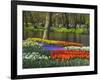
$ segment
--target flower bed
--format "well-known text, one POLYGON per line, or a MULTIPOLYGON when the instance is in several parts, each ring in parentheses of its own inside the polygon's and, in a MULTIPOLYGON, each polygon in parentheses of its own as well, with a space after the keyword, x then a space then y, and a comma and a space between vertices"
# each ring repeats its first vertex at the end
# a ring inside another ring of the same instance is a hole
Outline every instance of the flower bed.
POLYGON ((66 59, 79 58, 84 58, 82 59, 86 58, 84 59, 89 59, 89 52, 88 51, 74 50, 53 50, 55 51, 51 51, 51 55, 50 55, 52 59, 66 59))
POLYGON ((55 45, 44 45, 43 48, 45 48, 47 50, 65 50, 65 48, 61 46, 55 45))
POLYGON ((61 41, 49 40, 38 38, 29 38, 26 40, 38 42, 42 42, 46 44, 51 44, 63 46, 82 46, 82 44, 81 43, 71 42, 67 41, 69 42, 65 41, 61 41))
POLYGON ((79 43, 71 42, 62 41, 58 41, 55 43, 60 45, 67 46, 81 46, 83 45, 79 43))
POLYGON ((66 46, 68 47, 63 47, 67 50, 80 50, 89 51, 90 50, 89 46, 84 46, 80 47, 76 46, 66 46))
POLYGON ((82 46, 82 44, 78 43, 70 42, 60 41, 50 40, 46 40, 38 38, 30 38, 28 39, 23 41, 23 56, 22 54, 23 58, 23 68, 37 68, 50 67, 54 67, 69 66, 83 66, 87 65, 85 66, 89 65, 89 47, 82 46))
POLYGON ((39 45, 39 43, 32 41, 25 40, 24 42, 23 40, 23 46, 22 44, 23 50, 22 49, 23 53, 23 57, 25 53, 26 54, 29 54, 27 53, 32 54, 34 52, 38 53, 37 52, 40 54, 49 55, 51 53, 46 49, 42 47, 44 46, 39 45))

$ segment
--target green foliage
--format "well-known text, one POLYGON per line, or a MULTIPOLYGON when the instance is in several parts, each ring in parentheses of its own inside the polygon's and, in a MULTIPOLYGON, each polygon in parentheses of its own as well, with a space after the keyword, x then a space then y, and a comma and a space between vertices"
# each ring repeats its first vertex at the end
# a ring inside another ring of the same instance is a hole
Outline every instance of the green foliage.
POLYGON ((75 30, 75 33, 82 33, 87 32, 87 29, 83 28, 79 28, 75 30))
MULTIPOLYGON (((69 33, 67 32, 72 33, 70 32, 75 33, 83 33, 87 31, 87 29, 85 28, 75 28, 77 29, 73 28, 69 28, 69 29, 62 27, 64 28, 55 28, 50 31, 57 32, 65 32, 69 33)), ((30 27, 25 27, 24 32, 25 33, 29 33, 29 34, 34 32, 43 31, 44 31, 44 28, 42 27, 38 28, 30 27)))
POLYGON ((73 28, 68 28, 70 29, 64 28, 56 28, 55 27, 54 32, 61 32, 74 33, 83 33, 87 31, 87 29, 83 28, 75 28, 77 29, 73 28))
MULTIPOLYGON (((51 15, 52 13, 51 18, 51 23, 53 27, 56 27, 59 26, 57 27, 62 26, 70 27, 67 25, 71 24, 74 25, 72 24, 76 25, 78 24, 81 25, 82 24, 89 25, 90 20, 88 19, 90 19, 89 14, 85 14, 81 13, 82 14, 78 13, 62 13, 52 12, 51 15)), ((46 13, 48 12, 43 12, 29 11, 23 11, 24 23, 26 24, 31 23, 28 25, 36 26, 40 26, 44 27, 46 20, 47 22, 46 17, 46 13)))
POLYGON ((26 59, 30 59, 34 60, 39 59, 49 59, 51 57, 38 53, 40 52, 34 52, 30 53, 32 54, 28 53, 22 58, 26 59))
POLYGON ((77 58, 63 61, 57 61, 47 58, 49 59, 38 59, 34 60, 30 59, 24 59, 23 62, 23 68, 39 68, 52 67, 62 67, 67 66, 65 67, 72 66, 85 66, 89 65, 89 60, 87 59, 83 59, 77 58))
POLYGON ((38 52, 40 54, 49 55, 51 53, 47 50, 46 50, 36 42, 29 40, 25 40, 27 41, 23 41, 23 55, 28 54, 26 53, 32 54, 34 52, 38 52))
MULTIPOLYGON (((56 60, 51 59, 50 55, 50 51, 46 50, 40 45, 35 41, 41 41, 41 39, 37 38, 31 38, 33 39, 30 38, 28 39, 23 41, 23 56, 22 54, 23 58, 22 56, 23 60, 23 68, 38 68, 53 67, 57 67, 72 66, 85 66, 89 65, 89 60, 87 59, 76 58, 67 60, 64 60, 62 61, 58 59, 56 60)), ((88 47, 83 47, 83 49, 88 49, 88 47)))
MULTIPOLYGON (((72 33, 81 33, 88 32, 89 30, 90 23, 88 22, 90 22, 90 18, 89 14, 85 14, 81 13, 82 14, 78 13, 66 13, 52 12, 53 13, 48 12, 49 16, 48 14, 48 18, 46 14, 48 13, 47 12, 43 12, 31 11, 23 11, 23 15, 24 31, 24 39, 25 39, 29 37, 33 37, 35 35, 32 35, 36 32, 38 35, 39 34, 41 33, 37 33, 38 32, 42 32, 46 31, 48 33, 44 33, 48 35, 49 35, 49 34, 51 31, 56 32, 65 32, 69 33, 67 32, 72 33), (47 23, 48 23, 48 26, 47 27, 49 28, 45 28, 47 23), (46 19, 47 17, 47 21, 46 19), (51 29, 52 28, 54 29, 51 29), (86 29, 88 30, 85 30, 86 29)), ((42 33, 41 34, 42 36, 42 38, 44 34, 42 33)))
POLYGON ((28 37, 33 37, 34 32, 43 32, 44 30, 44 28, 35 28, 31 26, 29 27, 24 27, 24 38, 26 39, 28 37))
POLYGON ((40 31, 44 31, 44 28, 39 28, 29 27, 25 27, 24 29, 24 33, 31 33, 36 31, 36 32, 40 31))
POLYGON ((25 40, 27 41, 23 41, 23 53, 31 53, 37 48, 38 50, 41 46, 38 45, 38 43, 31 41, 25 40))
MULTIPOLYGON (((62 27, 64 28, 55 28, 50 30, 50 32, 55 32, 68 33, 75 33, 79 34, 83 33, 87 33, 89 31, 85 28, 75 28, 77 29, 73 28, 69 28, 69 29, 62 27)), ((24 35, 25 39, 29 37, 33 37, 34 32, 35 33, 40 34, 40 32, 42 36, 43 35, 44 29, 43 27, 38 28, 30 27, 25 27, 24 30, 24 35)))

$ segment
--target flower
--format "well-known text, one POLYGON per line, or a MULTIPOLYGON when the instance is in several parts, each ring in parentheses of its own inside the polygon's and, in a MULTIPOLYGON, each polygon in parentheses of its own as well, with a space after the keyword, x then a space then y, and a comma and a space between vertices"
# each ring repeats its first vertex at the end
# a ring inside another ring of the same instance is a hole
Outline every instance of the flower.
POLYGON ((56 50, 52 51, 50 56, 51 56, 52 59, 67 59, 78 58, 82 58, 89 59, 89 52, 88 51, 76 50, 56 50))
POLYGON ((83 47, 75 46, 68 46, 64 47, 66 50, 80 50, 89 51, 91 49, 87 46, 81 46, 83 47))
POLYGON ((74 42, 70 42, 62 41, 57 41, 56 44, 57 44, 65 46, 82 46, 82 44, 74 42))
POLYGON ((83 46, 81 45, 83 44, 74 42, 64 41, 59 41, 53 40, 49 40, 38 38, 29 38, 26 40, 37 42, 42 42, 48 44, 58 45, 63 46, 83 46))

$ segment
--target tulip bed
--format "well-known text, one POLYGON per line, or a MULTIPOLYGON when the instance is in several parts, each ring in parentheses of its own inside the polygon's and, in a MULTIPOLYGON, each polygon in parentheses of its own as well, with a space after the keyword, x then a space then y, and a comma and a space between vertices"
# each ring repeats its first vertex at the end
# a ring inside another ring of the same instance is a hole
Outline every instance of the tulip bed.
POLYGON ((60 60, 68 59, 66 60, 70 59, 77 58, 85 59, 89 59, 89 52, 85 51, 75 50, 55 50, 53 51, 52 51, 50 55, 52 59, 62 59, 60 60))
POLYGON ((23 68, 37 68, 52 67, 56 67, 71 66, 88 66, 89 64, 90 55, 89 51, 89 47, 85 47, 81 45, 83 44, 72 42, 59 41, 51 40, 46 40, 38 38, 30 38, 28 39, 23 41, 23 68))
POLYGON ((65 41, 61 41, 49 40, 38 38, 29 38, 26 40, 37 42, 41 42, 45 44, 50 44, 63 46, 82 46, 82 44, 81 43, 71 42, 67 41, 69 42, 65 41))

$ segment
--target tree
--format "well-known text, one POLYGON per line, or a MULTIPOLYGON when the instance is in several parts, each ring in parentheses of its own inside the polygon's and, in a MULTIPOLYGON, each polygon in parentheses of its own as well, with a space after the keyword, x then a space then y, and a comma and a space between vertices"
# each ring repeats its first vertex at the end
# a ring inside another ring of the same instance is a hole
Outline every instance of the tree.
POLYGON ((32 12, 30 12, 30 21, 33 27, 34 27, 34 23, 35 24, 33 16, 32 17, 32 12))
POLYGON ((25 20, 24 24, 27 28, 28 26, 28 12, 24 11, 26 12, 23 12, 24 22, 25 20))
POLYGON ((50 28, 51 24, 51 13, 47 12, 46 14, 45 25, 45 29, 43 35, 43 39, 48 39, 49 37, 50 28))

